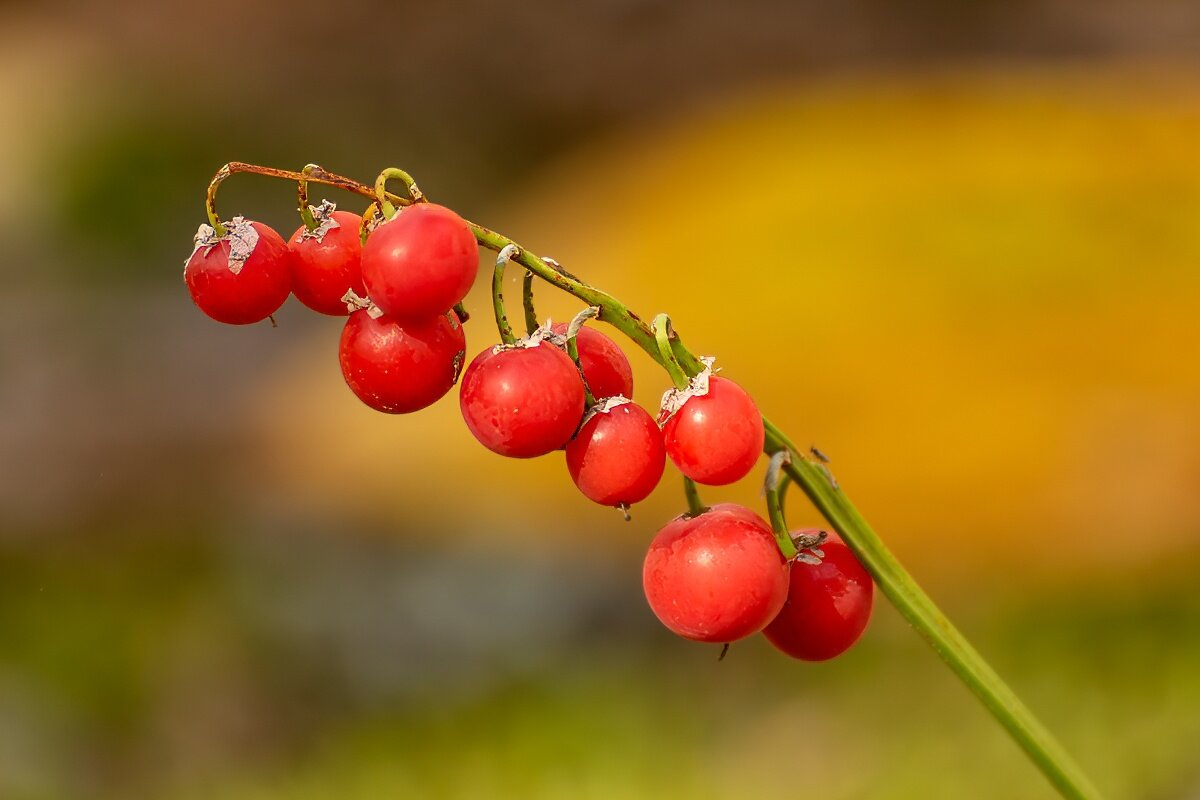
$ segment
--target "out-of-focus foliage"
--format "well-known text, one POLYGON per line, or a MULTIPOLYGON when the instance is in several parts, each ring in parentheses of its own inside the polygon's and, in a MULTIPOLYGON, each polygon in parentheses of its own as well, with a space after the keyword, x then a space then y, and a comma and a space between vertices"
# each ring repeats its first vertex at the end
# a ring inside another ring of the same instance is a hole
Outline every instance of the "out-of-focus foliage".
MULTIPOLYGON (((297 168, 308 160, 366 180, 388 163, 410 169, 432 196, 550 256, 648 313, 670 311, 685 339, 753 391, 776 422, 830 454, 841 483, 923 583, 1113 798, 1184 797, 1200 784, 1193 743, 1200 738, 1200 599, 1194 587, 1200 529, 1200 363, 1195 359, 1200 259, 1200 87, 1193 70, 1195 4, 978 3, 962 5, 570 3, 341 5, 273 0, 230 8, 69 2, 0 5, 0 670, 0 798, 437 798, 1050 797, 1048 785, 884 601, 861 647, 832 665, 798 665, 751 641, 717 664, 715 650, 675 640, 655 623, 640 594, 640 555, 655 526, 682 507, 674 474, 629 523, 575 495, 559 458, 510 463, 481 451, 462 427, 453 396, 418 417, 390 418, 365 410, 342 385, 334 357, 340 322, 286 306, 277 329, 219 327, 190 306, 179 277, 211 172, 231 158, 297 168), (1178 58, 1170 68, 1103 59, 1178 58)), ((293 187, 237 177, 221 191, 222 213, 249 213, 286 231, 296 225, 293 187)), ((483 288, 470 298, 472 351, 495 341, 483 288)), ((666 381, 635 353, 639 401, 653 405, 666 381)), ((540 313, 565 319, 578 305, 540 287, 540 313)), ((754 479, 705 496, 760 504, 754 479)), ((794 493, 792 522, 817 522, 794 493)))

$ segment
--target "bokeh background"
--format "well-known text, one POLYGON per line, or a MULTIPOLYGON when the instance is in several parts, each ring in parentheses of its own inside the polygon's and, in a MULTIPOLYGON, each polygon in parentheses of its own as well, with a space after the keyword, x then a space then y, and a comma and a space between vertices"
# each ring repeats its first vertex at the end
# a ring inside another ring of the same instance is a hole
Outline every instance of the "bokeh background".
MULTIPOLYGON (((727 659, 661 630, 640 596, 640 560, 649 537, 682 503, 673 473, 629 523, 577 496, 558 458, 510 463, 480 450, 460 423, 453 396, 418 417, 384 417, 361 407, 342 383, 335 357, 340 324, 288 303, 277 327, 222 328, 192 307, 180 279, 210 174, 229 159, 296 168, 309 161, 367 180, 387 164, 411 170, 432 197, 557 259, 647 314, 669 309, 686 340, 742 382, 786 431, 827 451, 842 485, 924 585, 1113 798, 1200 798, 1200 19, 1190 1, 673 3, 656 0, 343 5, 305 1, 208 5, 0 1, 0 798, 1049 798, 1049 786, 884 601, 860 647, 829 665, 794 664, 757 640, 736 645, 727 659)), ((223 188, 220 209, 295 229, 292 186, 237 176, 223 188)), ((472 352, 494 342, 485 295, 475 293, 467 333, 472 352)), ((636 353, 637 400, 653 405, 666 380, 636 353)), ((541 313, 565 319, 577 306, 542 289, 541 313)), ((757 503, 755 479, 705 497, 757 503)), ((795 495, 792 522, 819 522, 795 495)))

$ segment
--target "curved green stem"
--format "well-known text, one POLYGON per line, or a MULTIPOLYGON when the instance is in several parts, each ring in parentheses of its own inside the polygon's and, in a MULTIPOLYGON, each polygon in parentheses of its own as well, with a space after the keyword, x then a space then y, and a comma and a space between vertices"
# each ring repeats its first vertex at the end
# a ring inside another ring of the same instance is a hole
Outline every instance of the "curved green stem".
POLYGON ((568 355, 575 363, 580 375, 585 391, 585 407, 590 408, 595 404, 597 400, 590 388, 580 359, 577 338, 580 330, 587 319, 595 318, 599 312, 599 308, 595 306, 589 306, 577 314, 571 321, 566 330, 566 347, 568 355))
POLYGON ((302 168, 301 173, 304 177, 297 182, 297 188, 298 210, 304 225, 309 232, 318 229, 318 224, 309 205, 308 184, 307 176, 315 170, 321 170, 319 166, 311 163, 302 168))
POLYGON ((425 197, 416 184, 414 179, 406 172, 397 168, 389 167, 381 171, 374 184, 375 196, 379 203, 382 212, 385 218, 390 219, 396 212, 396 208, 390 200, 390 196, 386 189, 388 179, 397 179, 405 186, 412 203, 425 202, 425 197))
MULTIPOLYGON (((611 325, 620 331, 658 363, 662 363, 655 335, 642 319, 616 298, 574 277, 560 267, 553 267, 543 259, 522 247, 513 260, 550 284, 576 297, 587 304, 599 307, 598 319, 611 325)), ((516 243, 509 238, 474 223, 469 223, 477 241, 482 246, 497 252, 507 245, 516 243)), ((689 353, 679 362, 685 370, 694 373, 702 369, 703 365, 689 353)))
POLYGON ((704 505, 700 497, 696 483, 684 475, 683 482, 685 496, 688 507, 688 516, 696 516, 703 513, 709 509, 704 505))
POLYGON ((784 516, 782 502, 782 492, 786 485, 781 485, 780 477, 782 468, 791 461, 790 452, 784 448, 771 455, 764 483, 765 495, 771 526, 781 553, 788 560, 794 559, 798 552, 792 538, 784 516))
POLYGON ((524 311, 524 321, 527 335, 532 335, 538 328, 539 324, 534 305, 533 290, 533 285, 534 273, 527 271, 523 274, 522 291, 522 303, 524 311))
POLYGON ((505 267, 509 260, 520 252, 519 247, 513 243, 509 243, 502 248, 496 257, 492 281, 492 296, 495 319, 498 331, 503 344, 508 345, 514 344, 516 340, 512 327, 508 320, 503 299, 503 283, 505 267))
POLYGON ((689 381, 688 376, 677 357, 671 340, 675 338, 670 319, 666 313, 660 313, 654 319, 651 325, 651 329, 654 333, 661 363, 669 374, 676 389, 683 390, 687 388, 689 381))

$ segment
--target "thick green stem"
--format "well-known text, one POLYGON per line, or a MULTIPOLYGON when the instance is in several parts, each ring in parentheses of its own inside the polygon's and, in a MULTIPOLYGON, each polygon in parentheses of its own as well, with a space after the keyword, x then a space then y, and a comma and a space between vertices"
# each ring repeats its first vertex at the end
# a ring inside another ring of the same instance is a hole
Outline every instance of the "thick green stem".
MULTIPOLYGON (((784 468, 852 549, 890 601, 977 697, 1024 750, 1065 798, 1099 798, 1097 790, 1061 746, 936 606, 898 561, 839 488, 835 488, 827 471, 810 461, 797 459, 784 468)), ((765 448, 767 452, 783 448, 798 452, 791 440, 773 424, 764 419, 767 432, 765 448)))
MULTIPOLYGON (((870 571, 881 590, 1019 744, 1064 797, 1081 800, 1099 798, 1100 794, 1059 744, 937 608, 875 534, 840 490, 833 488, 829 473, 811 462, 797 460, 785 468, 870 571)), ((660 365, 668 368, 652 329, 614 297, 548 265, 532 253, 524 249, 515 260, 560 289, 601 310, 599 317, 624 333, 660 365)), ((767 431, 765 450, 771 453, 781 448, 801 452, 774 425, 764 418, 767 431)), ((512 242, 506 237, 472 223, 477 242, 495 251, 512 242)), ((685 371, 693 375, 703 369, 703 363, 674 340, 672 352, 685 371)))
MULTIPOLYGON (((1003 726, 1064 797, 1080 800, 1100 798, 1098 791, 1058 743, 924 593, 846 497, 824 465, 797 458, 783 467, 856 554, 887 598, 1003 726)), ((668 334, 666 353, 654 331, 620 301, 521 247, 509 238, 474 223, 469 223, 479 245, 497 252, 512 244, 518 250, 512 259, 537 276, 599 310, 597 317, 620 331, 667 370, 680 369, 687 375, 694 376, 705 366, 673 335, 668 334)), ((298 181, 300 174, 232 162, 221 169, 210 184, 206 206, 212 226, 222 233, 215 211, 215 188, 232 172, 245 171, 298 181)), ((800 453, 794 443, 766 417, 764 451, 770 455, 782 450, 800 453)), ((322 171, 307 178, 337 186, 373 199, 377 195, 370 187, 322 171)), ((694 483, 685 477, 684 486, 690 513, 700 513, 704 509, 694 483)), ((380 201, 407 205, 414 200, 383 193, 380 201)))

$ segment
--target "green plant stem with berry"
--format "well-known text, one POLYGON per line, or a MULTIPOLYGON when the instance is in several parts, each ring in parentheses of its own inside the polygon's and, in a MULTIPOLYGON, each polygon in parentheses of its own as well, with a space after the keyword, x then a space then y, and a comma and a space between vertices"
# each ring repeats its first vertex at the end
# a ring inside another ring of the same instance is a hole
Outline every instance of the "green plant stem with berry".
POLYGON ((339 351, 344 378, 361 400, 382 412, 409 413, 437 401, 458 381, 465 357, 463 298, 478 274, 478 245, 496 253, 492 304, 501 343, 480 353, 462 375, 459 403, 468 426, 481 443, 503 456, 533 457, 564 449, 571 477, 586 497, 626 511, 657 486, 667 457, 683 472, 688 511, 658 531, 644 565, 643 580, 649 605, 669 629, 687 639, 725 644, 761 631, 781 651, 804 660, 821 660, 837 655, 857 641, 871 613, 872 581, 1017 742, 1065 798, 1099 798, 1099 793, 1068 754, 934 604, 851 503, 817 449, 804 450, 759 411, 747 393, 688 349, 664 313, 648 324, 619 300, 517 243, 427 200, 407 173, 388 168, 370 186, 309 164, 300 173, 231 161, 216 173, 205 196, 209 225, 202 226, 184 276, 197 306, 219 321, 245 324, 269 318, 292 291, 318 312, 349 315, 339 351), (234 173, 251 173, 296 182, 302 225, 286 244, 270 228, 238 217, 223 223, 215 212, 218 186, 234 173), (673 382, 657 421, 630 400, 633 382, 626 358, 609 338, 583 325, 593 318, 621 332, 667 372, 673 382), (745 477, 763 453, 770 457, 766 488, 770 523, 746 507, 726 503, 705 507, 696 484, 721 486, 745 477), (533 299, 535 277, 576 297, 588 308, 569 326, 539 327, 533 299), (783 516, 787 483, 796 483, 836 532, 788 531, 783 516), (308 185, 315 183, 341 188, 371 201, 362 216, 307 205, 308 185), (523 268, 522 297, 526 338, 516 338, 501 293, 504 268, 511 263, 523 268), (855 600, 835 611, 831 593, 855 600), (386 190, 392 179, 404 185, 403 194, 386 190))

